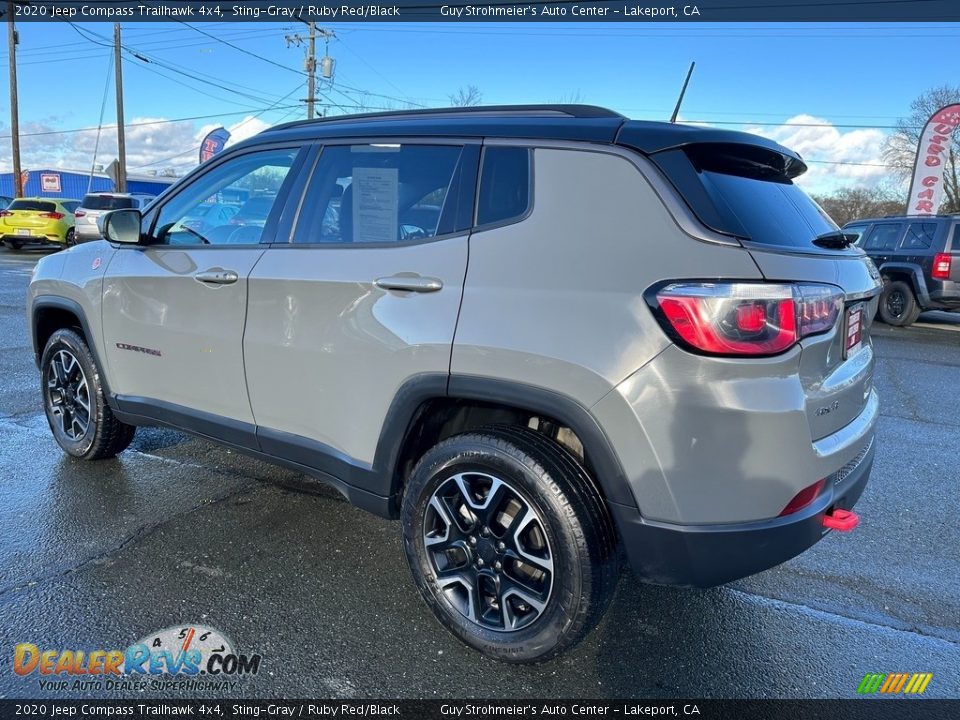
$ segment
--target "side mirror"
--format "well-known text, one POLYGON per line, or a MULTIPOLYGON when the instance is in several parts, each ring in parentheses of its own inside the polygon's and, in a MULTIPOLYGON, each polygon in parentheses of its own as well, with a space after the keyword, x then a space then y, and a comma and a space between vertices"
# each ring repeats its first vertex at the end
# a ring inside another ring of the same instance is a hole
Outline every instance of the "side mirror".
POLYGON ((98 218, 98 226, 101 236, 111 242, 126 244, 139 244, 141 237, 141 212, 136 209, 120 209, 105 213, 98 218))

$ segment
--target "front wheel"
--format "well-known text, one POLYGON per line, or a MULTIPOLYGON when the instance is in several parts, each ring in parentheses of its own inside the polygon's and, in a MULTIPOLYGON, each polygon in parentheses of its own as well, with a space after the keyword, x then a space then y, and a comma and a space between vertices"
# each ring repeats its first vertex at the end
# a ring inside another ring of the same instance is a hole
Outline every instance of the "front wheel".
POLYGON ((47 343, 41 360, 42 382, 41 386, 45 412, 54 437, 63 450, 79 459, 93 460, 112 457, 127 447, 134 437, 135 427, 120 422, 107 405, 98 369, 92 354, 83 338, 72 329, 62 329, 53 333, 47 343))
POLYGON ((558 654, 585 637, 603 615, 615 588, 618 570, 614 529, 596 487, 576 458, 550 439, 526 428, 498 426, 451 437, 428 451, 415 467, 403 498, 402 515, 405 550, 417 588, 443 625, 465 643, 496 659, 513 662, 538 662, 558 654))

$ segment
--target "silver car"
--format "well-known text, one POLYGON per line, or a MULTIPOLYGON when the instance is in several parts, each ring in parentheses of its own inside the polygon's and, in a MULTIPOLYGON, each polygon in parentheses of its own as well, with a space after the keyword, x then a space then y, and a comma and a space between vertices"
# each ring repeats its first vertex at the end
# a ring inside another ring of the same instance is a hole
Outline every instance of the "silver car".
POLYGON ((360 508, 399 520, 413 581, 440 622, 467 644, 500 660, 532 663, 560 653, 586 635, 605 612, 624 555, 640 578, 657 583, 709 587, 764 570, 801 553, 832 531, 850 531, 858 524, 853 508, 872 470, 878 409, 870 329, 881 285, 875 266, 794 182, 807 169, 799 155, 765 138, 710 128, 636 121, 590 106, 520 106, 404 112, 299 122, 272 128, 201 165, 146 210, 119 209, 100 218, 105 238, 41 260, 29 288, 28 309, 46 413, 54 436, 67 454, 95 461, 126 449, 138 425, 172 426, 324 479, 360 508), (257 208, 202 227, 183 221, 211 202, 257 208))
POLYGON ((83 242, 99 239, 98 219, 103 213, 113 210, 131 208, 142 210, 156 197, 151 194, 98 192, 85 195, 80 206, 74 214, 76 220, 75 231, 76 242, 83 242))

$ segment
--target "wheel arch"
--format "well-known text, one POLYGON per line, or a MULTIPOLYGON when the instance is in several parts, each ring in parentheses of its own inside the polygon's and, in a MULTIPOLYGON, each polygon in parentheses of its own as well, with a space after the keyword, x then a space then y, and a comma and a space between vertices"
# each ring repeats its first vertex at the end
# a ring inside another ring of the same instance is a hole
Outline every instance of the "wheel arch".
POLYGON ((104 366, 102 362, 86 315, 81 305, 72 299, 56 296, 41 295, 35 298, 31 307, 31 333, 36 364, 39 369, 43 351, 50 337, 58 330, 66 328, 77 330, 83 337, 99 368, 101 383, 108 401, 111 397, 108 383, 103 370, 104 366))
POLYGON ((579 443, 581 459, 598 484, 605 500, 632 507, 636 506, 621 464, 601 427, 590 411, 574 400, 556 392, 517 382, 473 376, 437 374, 416 377, 401 387, 386 417, 374 461, 374 470, 389 483, 387 491, 393 502, 398 503, 410 470, 420 456, 435 443, 450 435, 488 425, 502 423, 527 426, 532 418, 537 418, 539 428, 550 428, 558 432, 569 431, 560 442, 572 450, 579 443))
POLYGON ((929 291, 927 287, 922 268, 916 264, 900 262, 886 262, 878 268, 881 275, 884 279, 897 280, 904 280, 910 284, 918 301, 922 307, 928 306, 930 301, 929 291))

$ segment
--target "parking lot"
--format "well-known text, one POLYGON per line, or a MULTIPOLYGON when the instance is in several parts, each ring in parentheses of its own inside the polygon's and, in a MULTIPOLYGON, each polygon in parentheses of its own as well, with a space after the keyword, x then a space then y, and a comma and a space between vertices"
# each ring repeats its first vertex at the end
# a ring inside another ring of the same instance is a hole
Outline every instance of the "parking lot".
MULTIPOLYGON (((625 572, 611 610, 595 632, 568 655, 543 665, 521 668, 494 663, 465 648, 442 629, 419 598, 407 571, 397 525, 364 513, 313 481, 172 431, 141 428, 131 448, 114 460, 88 464, 66 458, 52 439, 43 414, 24 312, 24 298, 31 268, 42 253, 0 249, 0 431, 0 697, 44 696, 35 676, 19 680, 12 671, 12 649, 22 641, 60 649, 123 648, 154 630, 189 622, 219 628, 242 652, 262 654, 261 671, 215 697, 631 697, 852 697, 866 672, 934 673, 924 697, 960 696, 960 523, 956 522, 960 481, 960 317, 931 312, 909 330, 874 325, 874 340, 879 359, 876 382, 883 404, 876 463, 871 482, 857 508, 862 524, 852 535, 833 534, 802 556, 776 569, 725 587, 701 591, 646 586, 625 572)), ((89 691, 89 695, 111 697, 117 692, 89 691)))

